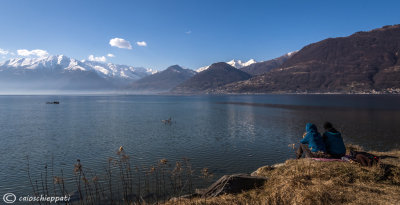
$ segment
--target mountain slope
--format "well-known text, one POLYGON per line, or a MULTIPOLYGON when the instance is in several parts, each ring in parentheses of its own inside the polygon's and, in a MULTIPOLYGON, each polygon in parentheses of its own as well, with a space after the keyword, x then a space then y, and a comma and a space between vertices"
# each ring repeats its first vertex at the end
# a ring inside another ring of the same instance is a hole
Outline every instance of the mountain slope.
POLYGON ((234 82, 248 79, 251 77, 249 74, 239 70, 223 62, 215 63, 211 65, 208 69, 201 72, 197 74, 183 83, 179 85, 172 90, 172 93, 181 94, 206 93, 210 92, 214 89, 220 86, 230 83, 234 82))
POLYGON ((241 93, 245 92, 256 93, 281 92, 330 92, 353 93, 373 92, 375 90, 382 92, 389 92, 400 89, 400 25, 387 26, 367 32, 359 32, 347 37, 331 38, 306 46, 284 63, 280 68, 274 69, 267 73, 243 82, 234 83, 221 88, 215 92, 230 93, 241 93))
POLYGON ((174 65, 169 67, 165 70, 143 78, 139 80, 134 82, 129 88, 130 89, 137 90, 145 92, 163 92, 168 91, 195 75, 196 73, 195 71, 188 69, 184 69, 178 65, 174 65))
POLYGON ((295 52, 291 52, 279 57, 271 60, 255 63, 245 66, 239 69, 250 74, 254 76, 269 72, 270 70, 281 67, 283 64, 285 62, 294 55, 297 51, 293 51, 295 52))

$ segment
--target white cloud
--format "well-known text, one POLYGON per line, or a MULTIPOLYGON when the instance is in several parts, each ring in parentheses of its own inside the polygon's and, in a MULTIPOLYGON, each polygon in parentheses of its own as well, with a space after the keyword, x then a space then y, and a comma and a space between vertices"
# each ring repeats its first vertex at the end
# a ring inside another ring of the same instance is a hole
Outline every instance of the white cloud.
POLYGON ((109 57, 115 57, 115 55, 110 53, 106 55, 109 57))
POLYGON ((114 39, 110 39, 109 43, 111 46, 125 49, 132 49, 132 47, 129 41, 126 40, 121 38, 112 38, 114 39))
POLYGON ((35 49, 30 51, 26 49, 19 49, 21 50, 17 50, 17 54, 21 56, 31 56, 44 57, 49 55, 47 51, 39 49, 35 49))
POLYGON ((93 61, 102 62, 106 62, 106 60, 107 60, 105 56, 102 56, 96 57, 93 55, 89 55, 88 58, 88 60, 93 61))
POLYGON ((140 41, 135 43, 139 46, 140 46, 144 47, 148 45, 147 44, 145 41, 140 41))
POLYGON ((0 48, 0 55, 6 55, 10 52, 6 50, 0 48))
POLYGON ((191 34, 193 32, 190 30, 185 32, 187 34, 191 34))

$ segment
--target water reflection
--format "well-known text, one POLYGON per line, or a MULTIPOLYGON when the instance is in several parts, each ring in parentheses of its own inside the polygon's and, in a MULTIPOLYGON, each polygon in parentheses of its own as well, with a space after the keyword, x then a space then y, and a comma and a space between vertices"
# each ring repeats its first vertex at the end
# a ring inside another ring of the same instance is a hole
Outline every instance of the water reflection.
MULTIPOLYGON (((256 103, 250 103, 224 102, 220 104, 227 104, 241 106, 259 107, 267 110, 271 108, 282 110, 281 115, 273 122, 278 122, 281 120, 285 120, 284 124, 287 126, 285 134, 293 141, 298 141, 298 136, 302 136, 299 130, 304 130, 303 126, 308 122, 316 124, 322 132, 322 124, 326 121, 332 122, 342 133, 345 139, 346 143, 362 144, 365 148, 370 149, 389 150, 398 147, 399 143, 398 138, 400 131, 400 126, 397 125, 400 120, 400 110, 397 109, 391 110, 378 106, 377 109, 358 107, 354 108, 346 107, 335 107, 331 109, 327 107, 315 106, 291 105, 266 104, 256 103)), ((372 104, 366 103, 370 106, 372 104)))

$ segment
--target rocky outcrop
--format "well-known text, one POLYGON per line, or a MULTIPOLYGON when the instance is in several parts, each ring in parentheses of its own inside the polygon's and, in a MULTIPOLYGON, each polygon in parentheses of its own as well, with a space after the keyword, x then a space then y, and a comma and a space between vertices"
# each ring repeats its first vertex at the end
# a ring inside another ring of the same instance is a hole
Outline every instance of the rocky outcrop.
POLYGON ((198 194, 203 197, 213 197, 225 194, 236 194, 252 189, 260 187, 264 184, 267 179, 268 178, 256 176, 251 176, 247 174, 234 174, 232 175, 225 175, 218 180, 210 186, 207 189, 198 191, 197 195, 198 194))
POLYGON ((263 166, 259 168, 255 171, 250 174, 252 176, 264 177, 263 174, 264 173, 269 172, 267 171, 271 171, 277 168, 285 165, 285 163, 281 163, 279 164, 269 165, 263 166))

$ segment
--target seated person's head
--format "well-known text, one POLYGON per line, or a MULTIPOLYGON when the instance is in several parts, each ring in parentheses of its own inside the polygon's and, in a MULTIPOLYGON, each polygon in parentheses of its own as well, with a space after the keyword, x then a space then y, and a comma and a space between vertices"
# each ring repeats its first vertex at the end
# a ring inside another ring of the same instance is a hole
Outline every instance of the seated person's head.
POLYGON ((325 130, 328 130, 333 128, 333 127, 332 123, 328 122, 325 122, 323 126, 325 130))

